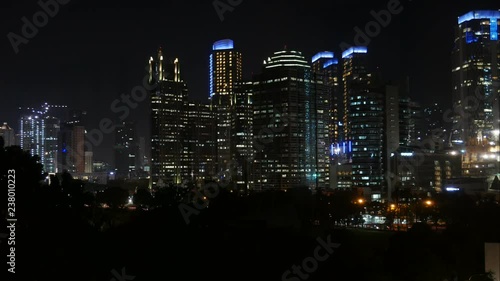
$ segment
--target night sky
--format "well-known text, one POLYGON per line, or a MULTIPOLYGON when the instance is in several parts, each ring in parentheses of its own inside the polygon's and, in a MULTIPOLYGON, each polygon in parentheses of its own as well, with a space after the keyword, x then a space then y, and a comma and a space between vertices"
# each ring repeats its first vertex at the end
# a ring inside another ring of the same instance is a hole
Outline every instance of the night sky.
MULTIPOLYGON (((89 129, 96 127, 102 118, 118 119, 118 115, 111 111, 110 104, 123 93, 129 93, 134 86, 141 85, 148 59, 161 45, 167 58, 179 57, 184 77, 193 99, 206 100, 208 96, 208 58, 213 41, 230 37, 243 55, 244 75, 248 78, 259 72, 263 60, 275 51, 286 48, 302 51, 309 60, 317 51, 332 50, 340 56, 339 44, 344 41, 353 45, 354 27, 364 28, 373 18, 369 11, 387 9, 388 0, 375 0, 325 1, 320 0, 300 1, 279 1, 245 0, 232 11, 224 13, 224 22, 219 19, 211 1, 121 1, 69 0, 47 24, 26 44, 20 44, 18 55, 14 51, 7 36, 10 31, 21 35, 22 16, 32 20, 34 14, 41 9, 36 1, 4 0, 0 14, 0 33, 3 37, 0 41, 0 92, 2 96, 0 104, 0 122, 6 121, 18 131, 18 106, 37 106, 44 102, 67 105, 72 108, 89 111, 89 129)), ((457 17, 473 9, 500 9, 499 1, 406 1, 401 1, 402 13, 393 16, 389 25, 373 38, 368 46, 372 66, 380 69, 386 80, 398 80, 409 75, 411 83, 411 96, 425 105, 433 101, 442 102, 448 109, 451 96, 451 71, 450 54, 453 43, 453 32, 457 17)), ((132 111, 131 118, 138 123, 140 135, 148 136, 149 104, 145 101, 132 111)), ((96 159, 112 162, 112 135, 107 135, 105 143, 94 148, 96 159)))

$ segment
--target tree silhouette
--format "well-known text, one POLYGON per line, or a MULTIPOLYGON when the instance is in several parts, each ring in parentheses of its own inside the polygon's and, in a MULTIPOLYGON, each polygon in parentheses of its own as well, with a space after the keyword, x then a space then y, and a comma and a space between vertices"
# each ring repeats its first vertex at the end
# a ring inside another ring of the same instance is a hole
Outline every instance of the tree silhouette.
POLYGON ((139 188, 135 194, 134 195, 134 200, 133 200, 135 204, 141 207, 151 207, 152 203, 153 205, 154 199, 150 191, 146 188, 139 188))

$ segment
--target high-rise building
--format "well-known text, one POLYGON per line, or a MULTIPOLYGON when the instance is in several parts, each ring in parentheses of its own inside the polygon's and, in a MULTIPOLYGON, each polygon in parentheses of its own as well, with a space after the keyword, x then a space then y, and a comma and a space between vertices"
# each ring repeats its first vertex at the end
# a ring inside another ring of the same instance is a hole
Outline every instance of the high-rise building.
POLYGON ((5 147, 13 146, 16 145, 16 135, 13 128, 11 128, 5 121, 1 127, 0 125, 0 137, 3 138, 4 146, 5 147))
POLYGON ((136 130, 135 123, 130 121, 123 121, 120 125, 116 126, 115 133, 115 143, 114 147, 115 159, 115 172, 116 178, 124 178, 128 179, 137 177, 136 158, 138 153, 137 135, 136 130))
POLYGON ((338 147, 343 139, 343 134, 341 131, 341 121, 340 117, 343 112, 342 102, 342 95, 339 72, 339 62, 332 51, 322 51, 313 56, 312 61, 312 70, 315 76, 315 80, 322 80, 326 91, 326 97, 325 101, 328 105, 328 117, 329 121, 327 122, 329 139, 327 144, 330 148, 330 158, 327 167, 327 175, 325 180, 330 183, 330 188, 338 188, 341 181, 338 176, 339 172, 339 165, 343 162, 341 159, 341 154, 335 152, 335 148, 338 147))
POLYGON ((329 143, 328 132, 329 112, 327 92, 321 80, 315 80, 310 65, 301 52, 288 50, 276 52, 264 62, 262 74, 255 77, 255 85, 253 95, 253 128, 255 156, 253 168, 254 186, 258 191, 272 188, 287 189, 303 186, 313 189, 326 188, 327 168, 329 161, 329 143))
POLYGON ((85 151, 85 168, 84 172, 87 174, 90 174, 94 172, 94 168, 93 166, 94 162, 93 157, 93 152, 91 151, 85 151))
POLYGON ((58 165, 57 163, 59 151, 58 147, 58 137, 60 129, 60 120, 55 117, 48 115, 44 117, 45 125, 44 142, 45 150, 45 154, 43 163, 45 171, 49 173, 58 173, 58 165))
POLYGON ((248 190, 252 187, 251 169, 254 157, 253 144, 253 82, 247 82, 237 82, 235 85, 235 96, 233 105, 231 107, 232 117, 231 134, 231 156, 234 162, 232 174, 237 189, 241 191, 248 190))
POLYGON ((389 158, 398 150, 400 142, 399 95, 399 86, 383 83, 380 77, 374 76, 369 72, 367 64, 367 47, 353 47, 343 52, 344 117, 344 132, 347 140, 352 146, 352 151, 350 157, 352 165, 352 187, 362 190, 364 195, 372 200, 384 200, 387 196, 390 200, 392 184, 386 173, 391 170, 389 158))
POLYGON ((22 115, 20 121, 20 145, 23 150, 29 151, 32 156, 37 155, 40 159, 40 163, 44 164, 45 158, 45 147, 44 143, 45 139, 45 120, 42 114, 36 113, 28 115, 22 115))
POLYGON ((58 154, 58 159, 57 163, 58 167, 58 172, 66 171, 70 173, 82 174, 85 173, 85 128, 74 124, 62 123, 60 129, 58 136, 58 147, 60 151, 58 154))
POLYGON ((500 15, 500 11, 494 10, 479 10, 469 12, 459 17, 456 29, 454 46, 452 54, 453 102, 455 114, 454 118, 452 142, 456 148, 464 151, 463 162, 463 175, 470 177, 491 177, 499 172, 498 156, 499 146, 499 118, 500 50, 498 35, 500 15))
POLYGON ((315 54, 312 59, 312 69, 319 80, 323 80, 324 85, 326 86, 329 108, 330 121, 328 125, 329 129, 330 144, 336 144, 343 140, 343 134, 340 130, 339 122, 341 122, 341 118, 343 111, 342 102, 342 96, 339 65, 338 57, 337 59, 333 52, 326 51, 315 54))
POLYGON ((455 119, 456 124, 453 142, 457 144, 471 144, 481 142, 485 139, 492 140, 498 137, 495 132, 498 128, 498 121, 499 68, 499 56, 500 52, 498 36, 498 28, 500 16, 500 11, 492 10, 470 11, 458 18, 458 25, 456 26, 454 47, 452 54, 453 100, 455 112, 463 112, 468 114, 456 114, 455 119))
POLYGON ((61 172, 59 160, 61 159, 61 147, 58 139, 60 131, 61 124, 65 119, 60 118, 68 118, 68 108, 64 105, 53 105, 45 103, 39 108, 20 108, 21 112, 21 121, 20 144, 24 150, 29 150, 31 153, 39 156, 45 172, 50 173, 54 173, 61 172))
POLYGON ((186 109, 188 90, 186 83, 180 78, 180 67, 179 60, 175 59, 173 62, 167 63, 163 56, 162 50, 160 49, 156 59, 150 58, 150 84, 157 84, 151 95, 152 124, 151 141, 151 187, 162 186, 169 184, 182 184, 185 179, 189 179, 190 175, 186 157, 188 154, 186 146, 186 131, 188 119, 186 109))
POLYGON ((352 138, 350 131, 352 126, 351 122, 351 111, 353 106, 357 106, 358 102, 353 99, 357 99, 368 92, 368 87, 370 83, 371 75, 368 70, 367 63, 367 47, 352 47, 342 53, 343 67, 342 75, 343 93, 343 108, 344 106, 343 122, 344 136, 345 140, 351 140, 352 138))
POLYGON ((241 82, 243 77, 242 74, 242 54, 235 49, 233 40, 225 39, 214 43, 212 47, 212 51, 209 58, 209 91, 211 104, 215 113, 217 128, 216 132, 217 148, 216 152, 217 156, 218 171, 223 171, 227 169, 231 161, 231 138, 232 134, 231 130, 233 114, 231 109, 235 102, 235 92, 236 82, 241 82))
POLYGON ((211 179, 216 173, 216 163, 215 152, 216 148, 215 135, 216 124, 215 123, 214 113, 211 109, 210 104, 195 102, 189 102, 185 109, 188 117, 187 128, 188 158, 187 158, 190 180, 198 184, 202 184, 206 181, 211 179))

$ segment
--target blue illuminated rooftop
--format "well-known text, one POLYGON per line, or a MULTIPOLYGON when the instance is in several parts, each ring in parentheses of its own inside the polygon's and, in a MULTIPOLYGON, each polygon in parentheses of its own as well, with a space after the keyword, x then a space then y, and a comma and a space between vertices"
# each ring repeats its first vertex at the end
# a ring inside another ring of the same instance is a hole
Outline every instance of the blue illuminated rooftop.
POLYGON ((322 58, 326 58, 330 59, 334 58, 334 53, 329 51, 323 51, 325 52, 320 52, 313 56, 312 60, 312 64, 313 63, 318 60, 322 58))
POLYGON ((357 47, 352 47, 348 49, 342 53, 342 58, 345 58, 355 53, 367 53, 367 47, 365 46, 355 46, 357 47))
POLYGON ((338 59, 334 58, 335 59, 330 59, 325 62, 323 66, 323 68, 326 68, 332 65, 337 65, 338 63, 338 59))
POLYGON ((213 50, 227 50, 232 49, 234 48, 234 44, 233 40, 229 39, 224 39, 218 41, 213 44, 213 50))
POLYGON ((464 22, 476 19, 500 19, 500 11, 494 10, 479 10, 475 11, 472 11, 465 14, 459 17, 458 18, 458 24, 462 24, 464 22))

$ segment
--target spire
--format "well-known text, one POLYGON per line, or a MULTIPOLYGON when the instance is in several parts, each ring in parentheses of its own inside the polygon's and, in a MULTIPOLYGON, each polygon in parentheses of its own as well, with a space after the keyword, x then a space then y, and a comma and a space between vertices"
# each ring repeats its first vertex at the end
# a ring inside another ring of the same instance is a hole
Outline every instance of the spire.
POLYGON ((174 80, 175 82, 179 82, 181 81, 180 76, 180 65, 179 60, 177 57, 174 61, 174 80))
POLYGON ((158 80, 160 81, 164 80, 164 76, 163 61, 163 54, 162 49, 160 46, 158 53, 158 80))

